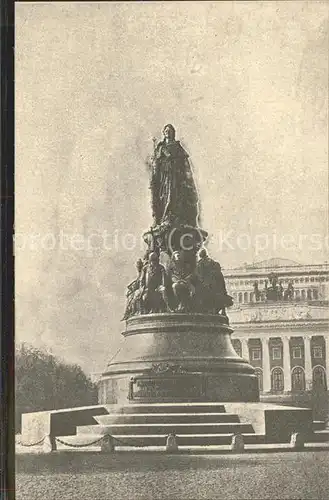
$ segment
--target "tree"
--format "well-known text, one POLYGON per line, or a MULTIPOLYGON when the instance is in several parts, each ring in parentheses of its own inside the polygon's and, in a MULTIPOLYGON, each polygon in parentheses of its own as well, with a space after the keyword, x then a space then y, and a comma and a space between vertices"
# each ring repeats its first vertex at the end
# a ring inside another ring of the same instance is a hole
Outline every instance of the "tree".
POLYGON ((97 387, 78 365, 65 363, 58 358, 44 351, 25 344, 22 344, 16 348, 15 371, 16 387, 15 391, 16 409, 16 428, 18 432, 21 425, 21 414, 29 412, 92 405, 97 404, 97 387))

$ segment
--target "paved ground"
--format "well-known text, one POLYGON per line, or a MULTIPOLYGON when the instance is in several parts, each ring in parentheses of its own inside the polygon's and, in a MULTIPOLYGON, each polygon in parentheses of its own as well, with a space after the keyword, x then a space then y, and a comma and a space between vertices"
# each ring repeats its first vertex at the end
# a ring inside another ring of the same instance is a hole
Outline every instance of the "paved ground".
POLYGON ((56 500, 81 500, 85 498, 95 500, 180 500, 223 499, 227 500, 252 499, 264 499, 327 500, 329 496, 329 451, 306 452, 301 452, 230 455, 168 455, 152 453, 120 453, 108 456, 102 454, 61 452, 50 455, 26 455, 17 457, 16 496, 17 500, 56 500))

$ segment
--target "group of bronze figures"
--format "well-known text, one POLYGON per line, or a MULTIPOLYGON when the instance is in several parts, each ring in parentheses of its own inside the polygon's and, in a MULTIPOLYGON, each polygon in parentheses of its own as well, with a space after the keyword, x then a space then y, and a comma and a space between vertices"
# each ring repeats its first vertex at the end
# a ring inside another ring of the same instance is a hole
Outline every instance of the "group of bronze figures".
POLYGON ((258 285, 257 281, 254 282, 254 298, 256 302, 263 300, 270 300, 274 301, 287 300, 285 301, 293 300, 294 296, 294 289, 292 281, 289 282, 286 289, 283 288, 282 280, 278 280, 277 274, 271 273, 268 278, 265 282, 264 290, 260 291, 258 285))
POLYGON ((207 233, 198 227, 198 197, 187 152, 175 138, 175 128, 169 124, 163 128, 163 140, 155 144, 153 156, 150 162, 150 183, 152 206, 153 224, 150 230, 143 235, 148 248, 143 260, 139 259, 137 263, 137 278, 128 286, 127 303, 124 319, 140 314, 162 313, 167 312, 225 314, 225 308, 233 304, 232 298, 227 294, 224 278, 219 264, 209 257, 203 246, 207 233), (160 263, 160 256, 166 256, 169 261, 165 266, 160 263))
POLYGON ((169 312, 179 312, 186 313, 190 312, 216 314, 221 313, 225 315, 225 308, 233 304, 232 298, 227 293, 224 278, 219 264, 208 256, 206 250, 202 249, 199 253, 199 258, 194 270, 189 269, 189 265, 184 261, 184 252, 175 251, 172 255, 167 269, 160 263, 158 253, 152 251, 148 256, 148 260, 142 261, 141 259, 137 261, 137 267, 138 277, 128 286, 127 297, 127 305, 124 320, 134 315, 169 312))

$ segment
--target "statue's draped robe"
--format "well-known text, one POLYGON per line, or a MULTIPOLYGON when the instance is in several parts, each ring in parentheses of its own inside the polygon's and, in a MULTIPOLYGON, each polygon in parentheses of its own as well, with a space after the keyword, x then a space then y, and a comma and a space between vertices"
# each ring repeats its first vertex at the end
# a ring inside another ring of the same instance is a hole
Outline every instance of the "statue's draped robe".
POLYGON ((224 278, 219 263, 210 258, 200 259, 197 265, 196 273, 199 281, 207 289, 213 294, 222 296, 227 295, 227 292, 224 278))
POLYGON ((198 204, 197 193, 192 174, 187 154, 178 141, 167 142, 163 141, 156 146, 152 162, 152 177, 151 182, 153 215, 155 224, 178 222, 180 224, 196 226, 198 211, 198 204))
POLYGON ((166 302, 165 286, 166 282, 166 272, 164 267, 160 264, 148 264, 144 267, 141 280, 141 284, 143 291, 143 309, 145 313, 158 312, 163 312, 167 309, 166 302))
POLYGON ((141 285, 141 273, 139 273, 138 277, 132 282, 128 286, 127 295, 127 299, 126 310, 123 319, 127 319, 131 316, 140 312, 140 302, 142 290, 141 285))
POLYGON ((198 290, 199 301, 203 312, 217 313, 219 309, 229 306, 233 304, 232 298, 227 293, 224 277, 221 270, 221 266, 211 258, 207 257, 199 261, 197 265, 196 272, 197 279, 200 287, 198 290))

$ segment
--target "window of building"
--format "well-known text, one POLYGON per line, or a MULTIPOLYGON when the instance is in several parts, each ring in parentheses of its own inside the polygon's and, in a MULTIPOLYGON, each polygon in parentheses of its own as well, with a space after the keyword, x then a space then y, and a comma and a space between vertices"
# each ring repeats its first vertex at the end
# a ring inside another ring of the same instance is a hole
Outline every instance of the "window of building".
POLYGON ((317 359, 323 358, 322 357, 322 347, 320 346, 314 346, 313 349, 313 357, 317 359))
POLYGON ((305 279, 305 283, 306 281, 308 284, 309 280, 309 277, 306 277, 305 279))
POLYGON ((307 298, 308 300, 312 300, 312 292, 309 288, 307 291, 307 298))
POLYGON ((315 280, 314 276, 313 278, 312 276, 310 280, 312 281, 310 282, 312 282, 316 281, 315 280))
POLYGON ((295 359, 301 359, 302 357, 302 351, 301 347, 293 347, 292 350, 292 358, 295 359))
POLYGON ((313 370, 313 388, 315 389, 322 388, 326 388, 326 373, 323 367, 321 366, 315 366, 313 370))
POLYGON ((305 374, 303 368, 299 367, 295 367, 292 372, 292 389, 298 391, 305 390, 305 374))
POLYGON ((238 302, 241 303, 242 303, 242 295, 241 291, 238 295, 238 302))
POLYGON ((272 391, 277 392, 282 392, 284 389, 284 379, 283 370, 280 368, 276 368, 272 370, 271 377, 271 383, 272 391))
POLYGON ((273 347, 272 350, 272 359, 275 360, 280 360, 282 357, 281 350, 282 352, 281 347, 273 347))
POLYGON ((317 290, 313 290, 313 298, 314 300, 318 300, 318 291, 317 290))
POLYGON ((258 349, 252 349, 251 352, 251 359, 255 361, 256 360, 261 360, 261 349, 257 348, 258 349))

